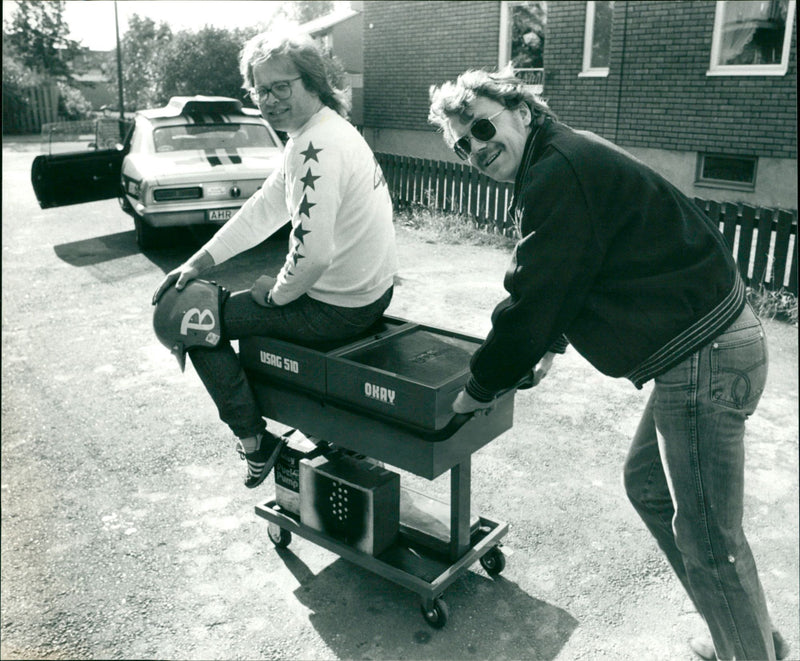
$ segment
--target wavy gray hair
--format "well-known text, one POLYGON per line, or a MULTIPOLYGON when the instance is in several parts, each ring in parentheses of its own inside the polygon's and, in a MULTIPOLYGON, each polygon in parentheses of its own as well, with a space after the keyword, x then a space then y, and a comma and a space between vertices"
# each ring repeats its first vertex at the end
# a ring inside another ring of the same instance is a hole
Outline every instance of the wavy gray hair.
POLYGON ((543 99, 534 92, 531 85, 516 77, 512 67, 509 65, 495 72, 473 69, 460 74, 455 82, 449 81, 439 86, 434 85, 429 88, 430 107, 428 117, 428 121, 444 133, 446 141, 452 146, 454 139, 450 134, 448 120, 452 117, 458 116, 463 123, 467 123, 473 119, 469 106, 479 96, 490 98, 510 109, 518 108, 523 103, 527 105, 535 119, 544 116, 558 118, 543 99))

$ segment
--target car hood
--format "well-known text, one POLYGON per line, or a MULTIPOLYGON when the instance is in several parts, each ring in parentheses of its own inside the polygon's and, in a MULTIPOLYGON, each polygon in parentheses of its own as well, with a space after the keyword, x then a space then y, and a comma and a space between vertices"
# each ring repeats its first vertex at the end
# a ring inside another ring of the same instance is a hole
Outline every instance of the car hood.
POLYGON ((279 150, 239 150, 192 151, 183 151, 178 153, 151 155, 137 155, 129 157, 131 163, 142 176, 157 185, 167 185, 177 183, 202 183, 210 180, 227 179, 264 179, 274 170, 281 167, 283 156, 279 150))

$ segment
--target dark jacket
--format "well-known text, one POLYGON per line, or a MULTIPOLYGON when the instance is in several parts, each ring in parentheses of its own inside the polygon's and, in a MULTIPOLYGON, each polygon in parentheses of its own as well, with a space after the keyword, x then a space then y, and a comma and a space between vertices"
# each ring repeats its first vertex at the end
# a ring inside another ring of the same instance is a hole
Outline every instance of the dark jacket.
POLYGON ((735 319, 744 305, 744 286, 729 248, 711 220, 688 198, 656 172, 611 143, 591 133, 579 132, 550 119, 529 136, 516 181, 511 214, 522 230, 503 284, 510 295, 492 313, 492 330, 471 361, 472 377, 466 388, 473 397, 486 402, 501 390, 514 386, 564 334, 579 353, 605 375, 629 378, 637 387, 669 369, 708 342, 735 319))

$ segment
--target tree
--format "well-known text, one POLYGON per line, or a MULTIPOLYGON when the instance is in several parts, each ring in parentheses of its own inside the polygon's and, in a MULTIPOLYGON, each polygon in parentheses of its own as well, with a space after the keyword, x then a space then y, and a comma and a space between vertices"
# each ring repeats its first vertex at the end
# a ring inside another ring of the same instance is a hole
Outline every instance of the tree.
POLYGON ((78 42, 68 38, 69 28, 63 17, 65 7, 63 1, 18 0, 11 18, 4 22, 3 57, 3 103, 18 108, 32 108, 31 88, 55 78, 59 90, 58 116, 68 120, 81 119, 89 114, 91 106, 80 91, 72 85, 71 64, 80 51, 78 42))
POLYGON ((196 32, 185 30, 176 34, 165 53, 162 62, 160 82, 160 93, 162 102, 174 95, 193 95, 197 94, 225 96, 243 99, 242 80, 239 70, 239 54, 249 33, 237 30, 231 31, 211 26, 207 26, 196 32))
MULTIPOLYGON (((64 1, 17 0, 11 20, 4 24, 4 46, 6 41, 16 54, 21 64, 30 70, 46 75, 70 77, 69 64, 80 50, 79 43, 68 38, 69 28, 63 17, 65 6, 64 1)), ((6 63, 4 50, 4 69, 6 63)))
POLYGON ((295 1, 283 3, 279 10, 275 13, 273 21, 287 20, 301 25, 312 20, 329 14, 333 12, 335 8, 334 2, 327 0, 295 0, 295 1))
MULTIPOLYGON (((133 14, 128 21, 128 27, 121 40, 124 101, 127 108, 146 108, 158 105, 162 102, 161 85, 166 54, 173 39, 173 34, 168 24, 164 22, 157 24, 151 19, 133 14)), ((111 56, 113 63, 109 61, 110 70, 116 70, 116 52, 111 56)), ((112 84, 115 95, 119 92, 116 77, 112 84)))

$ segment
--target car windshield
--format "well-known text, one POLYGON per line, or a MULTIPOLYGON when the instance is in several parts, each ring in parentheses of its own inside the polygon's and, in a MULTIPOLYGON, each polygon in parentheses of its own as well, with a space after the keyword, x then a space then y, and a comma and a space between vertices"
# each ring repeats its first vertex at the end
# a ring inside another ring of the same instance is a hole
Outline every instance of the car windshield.
POLYGON ((160 153, 193 150, 206 150, 255 149, 274 148, 278 146, 265 126, 256 124, 226 124, 183 125, 164 127, 155 129, 153 133, 155 152, 160 153))

